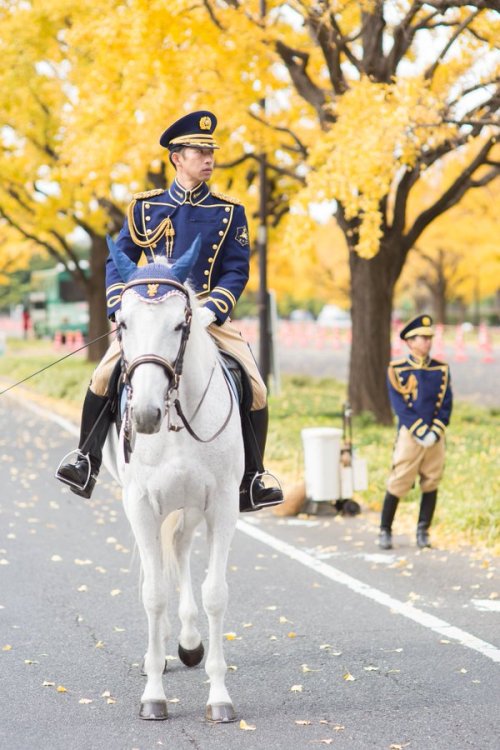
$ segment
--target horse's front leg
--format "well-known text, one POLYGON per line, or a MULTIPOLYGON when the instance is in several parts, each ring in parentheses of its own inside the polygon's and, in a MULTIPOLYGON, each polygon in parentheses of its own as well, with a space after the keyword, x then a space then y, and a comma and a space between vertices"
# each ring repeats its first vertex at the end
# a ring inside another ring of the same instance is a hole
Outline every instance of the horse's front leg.
POLYGON ((167 587, 164 577, 160 530, 162 520, 153 510, 146 496, 139 496, 129 491, 124 498, 125 509, 134 534, 140 555, 143 575, 142 598, 148 621, 148 645, 144 663, 144 670, 147 678, 146 685, 141 699, 140 718, 151 720, 162 720, 168 718, 167 705, 162 678, 165 661, 164 645, 170 630, 167 613, 167 587))
POLYGON ((191 568, 190 560, 194 533, 202 518, 200 511, 196 508, 186 508, 183 512, 183 520, 182 529, 174 535, 175 555, 177 560, 179 573, 179 617, 181 624, 178 653, 181 660, 186 666, 192 667, 197 665, 203 660, 204 650, 197 624, 198 611, 192 589, 191 568))
POLYGON ((223 620, 228 600, 228 589, 226 579, 226 573, 228 554, 236 523, 237 507, 234 513, 228 503, 221 502, 214 518, 207 517, 209 556, 208 572, 202 587, 203 605, 209 621, 209 645, 205 668, 210 681, 210 688, 205 715, 207 720, 213 722, 230 722, 236 720, 234 708, 225 684, 227 668, 223 652, 223 620), (222 506, 224 514, 219 511, 222 506))

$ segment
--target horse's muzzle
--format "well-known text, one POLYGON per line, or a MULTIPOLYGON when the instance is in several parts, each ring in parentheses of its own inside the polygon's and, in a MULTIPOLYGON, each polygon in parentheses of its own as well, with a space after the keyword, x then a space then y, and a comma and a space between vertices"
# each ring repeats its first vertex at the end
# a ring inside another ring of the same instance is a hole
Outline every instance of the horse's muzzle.
POLYGON ((151 405, 139 409, 133 406, 131 408, 131 420, 135 427, 137 432, 143 434, 153 434, 159 432, 163 417, 162 411, 159 407, 151 405))

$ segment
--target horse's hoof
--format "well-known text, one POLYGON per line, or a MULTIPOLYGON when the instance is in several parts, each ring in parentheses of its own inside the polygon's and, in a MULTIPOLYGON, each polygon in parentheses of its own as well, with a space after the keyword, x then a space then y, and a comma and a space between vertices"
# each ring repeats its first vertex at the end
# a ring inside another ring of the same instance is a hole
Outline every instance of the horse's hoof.
POLYGON ((200 642, 199 646, 192 650, 184 649, 179 643, 178 652, 179 657, 183 664, 189 667, 197 666, 202 660, 204 656, 204 647, 202 642, 200 642))
POLYGON ((166 720, 168 716, 167 702, 163 700, 156 701, 153 700, 142 702, 139 715, 141 719, 148 720, 159 721, 166 720))
POLYGON ((206 708, 205 717, 208 722, 215 723, 230 723, 236 721, 236 715, 232 703, 216 703, 214 704, 207 704, 206 708))
MULTIPOLYGON (((141 676, 146 677, 147 677, 147 675, 145 669, 145 660, 143 659, 141 666, 141 676)), ((166 674, 167 670, 167 661, 165 658, 165 663, 163 671, 163 674, 166 674)))

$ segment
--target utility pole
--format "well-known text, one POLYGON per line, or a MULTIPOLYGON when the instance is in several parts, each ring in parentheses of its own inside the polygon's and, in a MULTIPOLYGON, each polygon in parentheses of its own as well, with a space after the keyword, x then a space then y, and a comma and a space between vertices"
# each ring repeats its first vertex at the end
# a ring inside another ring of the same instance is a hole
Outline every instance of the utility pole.
MULTIPOLYGON (((259 369, 264 382, 268 384, 270 369, 270 358, 271 335, 269 294, 267 287, 267 158, 264 149, 259 157, 259 223, 257 240, 258 244, 259 268, 259 293, 258 297, 259 317, 259 369)), ((266 18, 266 0, 260 0, 260 14, 262 20, 266 18)), ((265 116, 266 100, 262 97, 260 104, 263 115, 265 116)))

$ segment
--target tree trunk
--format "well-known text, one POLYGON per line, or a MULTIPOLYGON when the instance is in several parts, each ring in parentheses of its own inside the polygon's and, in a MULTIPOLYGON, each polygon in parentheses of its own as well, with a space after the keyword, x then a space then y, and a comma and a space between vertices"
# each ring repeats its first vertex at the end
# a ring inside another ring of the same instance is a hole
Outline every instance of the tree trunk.
MULTIPOLYGON (((92 244, 90 255, 90 279, 87 287, 89 310, 89 341, 92 341, 108 331, 109 323, 106 312, 105 283, 105 264, 108 253, 105 237, 94 234, 91 236, 92 244)), ((108 337, 105 337, 89 345, 87 355, 89 361, 96 362, 101 359, 109 344, 108 337)))
POLYGON ((349 399, 355 415, 367 410, 373 413, 378 422, 385 424, 392 424, 392 416, 386 382, 386 372, 391 352, 391 318, 394 286, 400 271, 400 263, 396 247, 382 244, 378 254, 371 260, 362 259, 351 249, 350 254, 352 314, 352 340, 349 377, 349 399))

